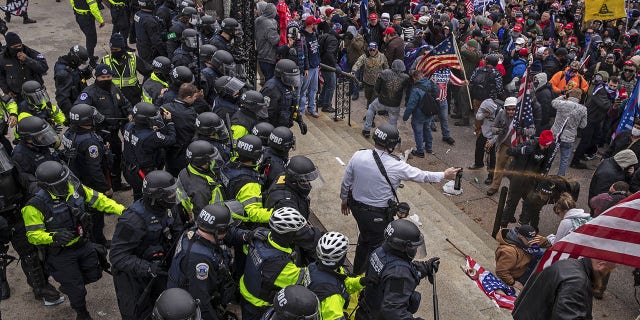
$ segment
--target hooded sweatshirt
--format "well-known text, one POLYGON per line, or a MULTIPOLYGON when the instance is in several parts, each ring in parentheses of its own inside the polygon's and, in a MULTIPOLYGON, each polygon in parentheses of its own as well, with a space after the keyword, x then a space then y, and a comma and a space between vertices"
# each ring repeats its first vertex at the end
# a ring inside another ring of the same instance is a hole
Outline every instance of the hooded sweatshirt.
POLYGON ((554 243, 560 240, 567 235, 575 230, 582 225, 588 222, 591 218, 590 214, 585 212, 583 209, 574 208, 567 211, 564 216, 559 225, 555 237, 550 237, 553 235, 550 235, 547 237, 550 243, 554 243))
POLYGON ((255 19, 255 37, 257 52, 257 57, 258 61, 274 64, 276 63, 276 53, 277 45, 280 39, 277 21, 275 20, 276 14, 276 7, 271 2, 264 5, 262 3, 258 3, 258 9, 260 16, 255 19))

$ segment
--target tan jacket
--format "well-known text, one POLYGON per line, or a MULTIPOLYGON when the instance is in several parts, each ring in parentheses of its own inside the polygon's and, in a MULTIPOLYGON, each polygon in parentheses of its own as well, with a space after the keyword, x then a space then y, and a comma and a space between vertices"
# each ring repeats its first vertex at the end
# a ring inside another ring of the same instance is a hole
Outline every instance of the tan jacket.
POLYGON ((511 286, 515 283, 516 279, 522 276, 526 271, 532 257, 523 250, 517 246, 506 242, 504 238, 509 231, 510 230, 505 228, 500 230, 497 235, 496 239, 500 244, 495 252, 496 269, 495 270, 496 276, 502 280, 507 285, 511 286))

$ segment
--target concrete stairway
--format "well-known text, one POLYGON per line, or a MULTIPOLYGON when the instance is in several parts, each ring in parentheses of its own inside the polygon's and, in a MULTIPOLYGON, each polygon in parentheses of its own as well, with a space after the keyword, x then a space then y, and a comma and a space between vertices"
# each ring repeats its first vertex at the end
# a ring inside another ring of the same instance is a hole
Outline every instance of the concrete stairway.
MULTIPOLYGON (((429 256, 439 256, 441 260, 440 270, 437 275, 439 306, 441 319, 511 319, 508 311, 497 308, 463 272, 460 267, 465 265, 465 258, 444 240, 448 238, 467 254, 489 269, 494 269, 494 250, 498 244, 491 237, 432 185, 406 182, 398 195, 401 200, 410 203, 412 213, 417 213, 420 218, 429 256)), ((308 135, 302 136, 296 131, 297 140, 295 154, 307 155, 318 167, 326 183, 321 188, 312 192, 312 208, 317 217, 328 230, 343 232, 355 245, 358 235, 358 229, 353 217, 341 215, 339 194, 341 181, 347 164, 354 152, 360 149, 369 149, 373 147, 372 140, 364 138, 360 133, 360 128, 348 127, 346 121, 335 122, 324 114, 319 119, 304 118, 308 125, 308 135)), ((424 279, 418 288, 422 295, 422 306, 416 315, 428 319, 433 319, 432 296, 432 286, 424 279)), ((378 174, 378 168, 372 167, 371 174, 378 174)), ((349 257, 352 258, 355 251, 354 245, 349 257)))

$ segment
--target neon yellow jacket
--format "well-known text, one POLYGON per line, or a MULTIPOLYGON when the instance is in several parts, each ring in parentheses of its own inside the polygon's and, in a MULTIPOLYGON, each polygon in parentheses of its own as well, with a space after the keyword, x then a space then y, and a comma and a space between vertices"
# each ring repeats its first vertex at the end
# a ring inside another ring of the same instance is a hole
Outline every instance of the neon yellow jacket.
MULTIPOLYGON (((344 319, 344 311, 346 300, 339 294, 335 294, 326 298, 320 302, 320 309, 323 320, 344 319)), ((365 287, 360 284, 361 275, 356 277, 348 277, 344 280, 347 293, 351 295, 361 291, 365 287)), ((345 274, 344 268, 340 267, 337 273, 345 274)))
POLYGON ((70 0, 70 3, 72 7, 76 14, 77 13, 83 15, 85 15, 89 13, 93 16, 98 23, 103 23, 104 21, 103 17, 102 17, 97 3, 96 0, 79 0, 82 1, 86 1, 87 4, 89 8, 89 10, 85 9, 80 9, 76 7, 75 2, 74 0, 70 0))

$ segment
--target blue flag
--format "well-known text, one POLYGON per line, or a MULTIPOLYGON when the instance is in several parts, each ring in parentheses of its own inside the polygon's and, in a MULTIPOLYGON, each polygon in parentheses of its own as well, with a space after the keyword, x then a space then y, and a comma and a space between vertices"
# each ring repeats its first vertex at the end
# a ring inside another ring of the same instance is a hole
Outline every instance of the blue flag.
POLYGON ((620 121, 616 130, 612 136, 612 140, 621 132, 627 130, 632 130, 634 122, 634 117, 639 114, 640 103, 639 100, 640 97, 639 88, 640 81, 637 81, 635 87, 631 96, 628 100, 623 113, 620 119, 620 121))
POLYGON ((368 26, 368 0, 361 0, 360 7, 360 19, 362 26, 365 35, 368 35, 369 31, 368 26))

